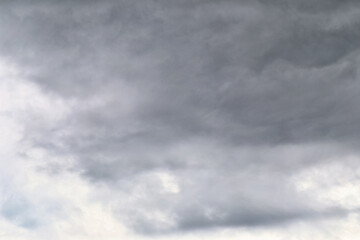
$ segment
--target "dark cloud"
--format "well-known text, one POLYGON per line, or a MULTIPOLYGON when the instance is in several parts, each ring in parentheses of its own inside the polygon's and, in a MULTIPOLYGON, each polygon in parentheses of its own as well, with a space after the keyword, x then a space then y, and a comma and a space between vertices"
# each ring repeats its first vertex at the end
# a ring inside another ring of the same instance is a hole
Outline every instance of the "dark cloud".
POLYGON ((140 232, 156 232, 233 226, 261 226, 284 223, 295 220, 326 216, 330 210, 310 202, 290 184, 285 184, 295 174, 310 166, 323 163, 348 151, 353 151, 359 138, 359 87, 357 70, 360 32, 358 18, 349 16, 348 12, 359 6, 356 1, 275 1, 124 1, 104 1, 100 2, 69 1, 55 2, 35 1, 31 4, 18 1, 5 4, 1 11, 0 42, 2 55, 34 71, 30 79, 46 91, 76 102, 69 117, 57 125, 48 128, 42 124, 31 123, 31 128, 26 129, 27 141, 34 145, 76 160, 75 170, 94 183, 100 182, 127 196, 137 196, 136 189, 143 189, 140 198, 127 202, 119 202, 116 211, 122 220, 140 232), (172 194, 159 190, 163 184, 157 175, 150 174, 161 170, 175 177, 180 192, 172 194), (166 220, 152 220, 153 216, 161 212, 166 220), (312 144, 321 148, 309 148, 312 144))

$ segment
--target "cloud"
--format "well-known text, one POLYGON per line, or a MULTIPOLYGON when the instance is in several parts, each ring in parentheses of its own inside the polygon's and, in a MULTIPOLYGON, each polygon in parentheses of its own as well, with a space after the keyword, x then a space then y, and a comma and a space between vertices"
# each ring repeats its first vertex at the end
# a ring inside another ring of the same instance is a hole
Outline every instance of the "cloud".
MULTIPOLYGON (((54 2, 34 1, 30 4, 17 2, 6 3, 1 11, 0 42, 2 56, 15 62, 29 73, 26 80, 40 88, 37 94, 51 96, 51 106, 44 104, 43 109, 29 119, 21 118, 24 128, 23 143, 32 148, 51 153, 46 166, 49 176, 68 171, 78 174, 93 186, 104 185, 102 203, 111 205, 114 215, 122 222, 136 231, 143 233, 185 232, 201 229, 232 227, 265 227, 297 221, 305 221, 332 216, 345 216, 350 211, 336 201, 325 207, 321 199, 314 200, 317 190, 309 193, 301 192, 291 180, 307 169, 340 162, 342 156, 352 154, 358 156, 359 92, 357 67, 359 59, 359 18, 349 13, 358 8, 356 1, 319 1, 315 3, 308 1, 192 1, 114 1, 92 2, 74 1, 54 2), (71 159, 70 163, 58 159, 71 159)), ((353 168, 358 168, 357 159, 353 168)))

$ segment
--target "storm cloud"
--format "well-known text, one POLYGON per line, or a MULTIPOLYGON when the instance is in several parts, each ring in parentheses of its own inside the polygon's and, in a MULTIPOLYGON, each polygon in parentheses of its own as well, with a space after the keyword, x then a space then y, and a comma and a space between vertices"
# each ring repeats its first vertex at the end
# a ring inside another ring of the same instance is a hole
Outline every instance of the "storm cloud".
MULTIPOLYGON (((53 96, 69 105, 69 110, 58 120, 48 119, 41 114, 23 115, 24 135, 21 141, 32 148, 40 149, 58 157, 48 159, 43 167, 50 176, 65 172, 74 172, 93 186, 101 186, 97 196, 104 205, 110 206, 115 217, 135 232, 150 235, 156 233, 177 233, 218 228, 262 228, 318 219, 342 218, 357 211, 358 206, 349 206, 335 200, 325 203, 315 196, 315 189, 303 190, 298 180, 308 172, 319 167, 330 180, 333 173, 326 170, 334 166, 341 171, 348 171, 349 182, 358 182, 360 166, 358 156, 360 121, 360 85, 358 76, 360 32, 359 3, 355 1, 318 0, 220 1, 201 0, 189 1, 84 1, 3 1, 0 13, 0 53, 3 58, 15 63, 27 72, 27 81, 39 87, 42 92, 53 96), (72 164, 59 162, 58 158, 72 159, 72 164)), ((19 213, 6 206, 2 214, 11 219, 19 213)), ((339 183, 332 179, 325 186, 334 186, 339 183)), ((36 225, 24 219, 23 225, 36 225)))

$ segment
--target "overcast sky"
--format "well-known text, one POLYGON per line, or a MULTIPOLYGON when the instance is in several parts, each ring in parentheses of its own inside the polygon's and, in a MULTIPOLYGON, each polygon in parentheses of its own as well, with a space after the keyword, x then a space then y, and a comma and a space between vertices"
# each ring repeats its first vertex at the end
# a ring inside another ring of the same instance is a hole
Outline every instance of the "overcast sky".
POLYGON ((357 240, 360 233, 360 83, 358 67, 360 63, 360 2, 356 0, 109 0, 102 1, 80 0, 3 0, 0 4, 0 240, 176 240, 357 240))

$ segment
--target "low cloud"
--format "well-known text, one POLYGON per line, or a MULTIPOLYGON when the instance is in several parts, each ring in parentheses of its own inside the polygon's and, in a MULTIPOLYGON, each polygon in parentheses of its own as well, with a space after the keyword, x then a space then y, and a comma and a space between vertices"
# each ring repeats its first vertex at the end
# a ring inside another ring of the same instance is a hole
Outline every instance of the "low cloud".
MULTIPOLYGON (((29 121, 23 118, 24 134, 22 141, 31 148, 36 148, 52 154, 44 166, 50 176, 65 172, 76 173, 92 186, 104 186, 101 202, 111 205, 113 214, 118 220, 137 232, 145 234, 178 232, 231 227, 265 227, 324 218, 343 217, 352 212, 336 201, 326 207, 322 201, 315 198, 316 192, 306 193, 299 191, 292 179, 308 169, 334 163, 343 164, 342 155, 358 155, 358 133, 360 115, 358 74, 359 50, 359 19, 351 12, 359 7, 356 1, 249 1, 234 1, 121 1, 85 2, 80 1, 34 1, 30 4, 18 1, 5 3, 1 11, 0 41, 2 57, 16 63, 28 72, 27 80, 39 88, 39 92, 57 99, 54 109, 45 108, 50 112, 59 108, 60 114, 47 118, 35 113, 29 121), (71 164, 59 163, 58 159, 71 159, 71 164)), ((5 214, 11 220, 13 207, 5 207, 5 214)), ((351 160, 355 170, 359 167, 357 160, 351 160)))

